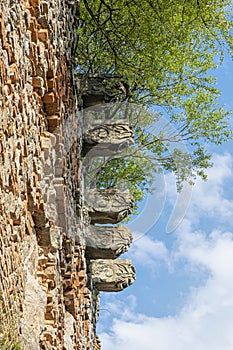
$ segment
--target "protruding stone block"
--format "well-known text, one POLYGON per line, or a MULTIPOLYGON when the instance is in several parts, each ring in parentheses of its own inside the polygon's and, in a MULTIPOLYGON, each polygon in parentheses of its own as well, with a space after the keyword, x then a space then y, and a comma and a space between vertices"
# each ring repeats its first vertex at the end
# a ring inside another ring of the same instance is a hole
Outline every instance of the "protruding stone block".
POLYGON ((95 286, 99 291, 114 292, 120 291, 129 286, 135 281, 135 268, 131 265, 131 260, 127 259, 106 260, 102 259, 96 260, 91 260, 91 267, 92 279, 95 286))
POLYGON ((121 226, 116 227, 108 226, 94 226, 92 225, 87 228, 85 237, 86 249, 86 257, 93 259, 115 259, 121 254, 127 251, 132 241, 132 236, 129 229, 125 227, 121 226))
POLYGON ((91 124, 87 125, 85 129, 86 131, 84 135, 83 154, 85 154, 91 150, 90 156, 99 156, 97 155, 106 156, 116 154, 125 150, 134 143, 134 134, 132 129, 126 121, 123 120, 113 121, 106 121, 102 124, 98 124, 92 121, 91 124))
POLYGON ((121 78, 117 75, 105 74, 91 76, 85 77, 80 74, 82 101, 83 99, 83 107, 87 108, 91 106, 103 103, 116 102, 125 101, 129 94, 129 88, 127 84, 123 82, 121 78))
POLYGON ((91 219, 91 223, 95 223, 104 224, 109 223, 114 224, 120 222, 130 214, 132 213, 134 202, 130 194, 129 190, 121 191, 113 189, 107 190, 103 190, 91 189, 85 191, 84 202, 85 202, 85 206, 91 219))

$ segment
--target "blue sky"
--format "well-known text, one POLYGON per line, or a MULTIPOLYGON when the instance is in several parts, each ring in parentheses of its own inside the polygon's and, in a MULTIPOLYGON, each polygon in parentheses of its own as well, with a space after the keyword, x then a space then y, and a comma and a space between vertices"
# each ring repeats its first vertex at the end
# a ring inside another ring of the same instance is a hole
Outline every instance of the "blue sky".
MULTIPOLYGON (((161 179, 161 184, 165 181, 163 189, 166 197, 163 203, 157 193, 151 197, 149 203, 146 208, 133 223, 129 224, 134 236, 134 241, 127 256, 131 258, 137 272, 137 280, 133 285, 119 293, 101 293, 101 307, 98 327, 97 331, 100 337, 102 345, 102 350, 139 350, 143 348, 147 350, 206 350, 233 349, 233 193, 233 156, 232 152, 233 142, 231 141, 218 147, 211 147, 210 151, 214 153, 213 157, 214 167, 208 170, 208 182, 198 180, 192 190, 192 196, 184 218, 176 229, 170 234, 166 233, 167 223, 177 198, 175 180, 172 174, 166 175, 161 179), (145 236, 148 226, 151 227, 145 236)), ((218 85, 222 92, 220 101, 233 111, 233 63, 228 56, 223 65, 217 69, 218 85)), ((189 201, 189 192, 186 190, 186 194, 180 202, 184 209, 183 215, 189 201)))

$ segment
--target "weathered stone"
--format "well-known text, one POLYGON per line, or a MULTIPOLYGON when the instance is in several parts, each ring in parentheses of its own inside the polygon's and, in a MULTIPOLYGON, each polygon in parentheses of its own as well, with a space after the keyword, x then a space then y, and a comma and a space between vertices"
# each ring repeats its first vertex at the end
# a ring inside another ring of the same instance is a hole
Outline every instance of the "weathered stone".
POLYGON ((106 260, 103 259, 91 260, 91 269, 92 279, 95 286, 99 291, 111 292, 115 292, 120 291, 129 286, 135 281, 135 268, 131 265, 131 260, 127 259, 106 260))
POLYGON ((88 156, 98 156, 96 155, 106 156, 115 154, 121 152, 127 148, 134 143, 134 134, 129 124, 124 121, 118 120, 120 121, 110 121, 103 123, 99 125, 93 122, 85 127, 84 141, 83 150, 83 154, 85 154, 91 150, 88 156))
POLYGON ((64 324, 65 328, 64 341, 64 348, 65 350, 69 350, 74 348, 74 340, 75 330, 74 326, 75 324, 75 320, 73 316, 68 312, 65 313, 64 324))
POLYGON ((120 222, 130 214, 132 213, 134 203, 129 191, 128 190, 122 191, 117 190, 113 189, 109 190, 103 190, 91 189, 85 191, 84 200, 88 213, 91 219, 91 223, 96 223, 103 224, 110 223, 114 224, 120 222))
POLYGON ((121 226, 114 227, 110 226, 96 226, 92 225, 86 228, 85 240, 86 248, 86 257, 93 259, 115 259, 121 254, 127 251, 132 241, 132 236, 129 229, 125 227, 121 226))
MULTIPOLYGON (((76 350, 99 350, 100 346, 96 336, 96 326, 98 311, 98 290, 89 289, 83 232, 81 228, 77 230, 78 223, 82 229, 85 225, 80 174, 80 162, 81 148, 84 126, 84 118, 76 112, 79 108, 76 81, 76 64, 74 57, 79 12, 77 0, 27 0, 23 1, 3 0, 0 4, 0 178, 0 313, 0 318, 12 331, 11 344, 21 342, 21 349, 76 350), (76 211, 77 206, 75 194, 80 189, 79 218, 76 211)), ((125 98, 127 87, 120 81, 113 84, 115 91, 101 80, 99 91, 94 99, 103 102, 118 101, 125 98), (101 98, 101 86, 108 87, 101 98)), ((121 138, 123 131, 119 131, 119 122, 117 127, 109 133, 117 139, 121 138)), ((123 123, 124 134, 133 132, 128 127, 126 119, 123 123)), ((119 144, 121 148, 125 140, 131 140, 132 136, 124 136, 119 144)), ((94 103, 91 95, 86 94, 86 103, 94 103)), ((104 143, 104 138, 99 131, 99 143, 104 143)), ((110 112, 106 109, 103 116, 110 117, 110 112)), ((93 83, 90 91, 96 91, 93 83)), ((114 254, 117 249, 114 240, 114 254)))
POLYGON ((25 277, 24 303, 23 312, 21 323, 22 337, 22 343, 23 349, 32 349, 39 350, 40 348, 39 344, 40 338, 41 333, 44 327, 44 317, 47 299, 46 294, 43 290, 37 279, 29 273, 25 277))
POLYGON ((81 91, 83 102, 83 107, 86 108, 97 104, 104 103, 124 101, 128 97, 129 93, 129 89, 127 84, 123 82, 119 76, 108 74, 103 74, 101 75, 85 77, 80 75, 81 91))

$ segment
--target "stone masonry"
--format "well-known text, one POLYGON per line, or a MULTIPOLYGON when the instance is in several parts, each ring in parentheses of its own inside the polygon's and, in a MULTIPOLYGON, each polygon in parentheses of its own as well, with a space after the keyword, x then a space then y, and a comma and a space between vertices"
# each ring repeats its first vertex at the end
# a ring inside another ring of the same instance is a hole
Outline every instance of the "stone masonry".
MULTIPOLYGON (((83 125, 82 114, 79 110, 81 93, 77 84, 75 52, 76 46, 76 30, 79 17, 79 4, 77 0, 1 0, 0 5, 0 305, 3 305, 4 313, 16 319, 17 336, 22 350, 100 350, 100 342, 96 334, 96 323, 98 319, 99 291, 119 291, 131 284, 135 278, 135 272, 129 260, 121 259, 112 260, 128 249, 132 239, 130 233, 124 228, 109 227, 107 231, 95 225, 101 219, 101 223, 118 223, 132 210, 133 203, 128 193, 126 203, 122 210, 123 195, 114 197, 111 207, 106 206, 106 213, 101 211, 98 206, 85 205, 80 165, 82 150, 83 125)), ((104 197, 106 193, 92 192, 88 195, 104 197)), ((133 144, 132 131, 126 144, 133 144)), ((2 335, 0 327, 0 345, 2 335)), ((4 321, 0 314, 0 322, 4 321)))
POLYGON ((77 93, 74 80, 75 64, 73 60, 76 38, 75 33, 79 10, 77 1, 67 0, 20 0, 16 1, 4 0, 0 2, 0 251, 1 257, 0 280, 0 295, 7 308, 11 308, 12 300, 20 300, 20 328, 22 349, 99 349, 99 342, 95 335, 96 312, 98 300, 93 301, 91 292, 87 287, 86 263, 84 246, 75 243, 75 237, 80 226, 76 221, 76 206, 73 193, 78 185, 78 137, 63 161, 62 137, 66 130, 58 129, 68 118, 77 115, 77 93))

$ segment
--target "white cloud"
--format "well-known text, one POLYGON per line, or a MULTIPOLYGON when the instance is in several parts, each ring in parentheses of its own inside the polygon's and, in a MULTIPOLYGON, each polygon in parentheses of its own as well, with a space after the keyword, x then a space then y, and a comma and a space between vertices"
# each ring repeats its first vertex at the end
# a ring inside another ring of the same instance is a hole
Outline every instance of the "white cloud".
POLYGON ((127 314, 127 320, 124 316, 115 319, 110 334, 104 333, 100 335, 103 345, 103 350, 140 350, 144 348, 148 350, 169 350, 173 349, 182 350, 217 350, 221 349, 228 350, 233 350, 233 278, 233 234, 229 233, 212 232, 210 239, 200 232, 194 233, 190 233, 179 237, 179 245, 176 259, 180 258, 185 259, 187 264, 203 267, 209 270, 210 274, 203 286, 193 289, 186 303, 181 310, 176 316, 163 318, 149 317, 133 312, 127 314))
POLYGON ((194 187, 185 184, 182 192, 178 194, 176 187, 176 180, 174 174, 159 174, 156 178, 154 185, 156 191, 149 195, 145 201, 143 210, 129 223, 129 227, 134 231, 147 232, 157 223, 167 207, 168 202, 172 210, 167 216, 167 227, 166 229, 168 233, 172 232, 180 223, 185 215, 194 221, 198 221, 201 215, 206 215, 211 217, 230 220, 233 209, 233 201, 229 199, 229 193, 233 193, 233 187, 223 189, 225 182, 229 181, 233 176, 233 158, 228 152, 222 155, 214 154, 213 159, 214 166, 206 171, 208 176, 208 181, 206 182, 198 178, 194 187))
MULTIPOLYGON (((130 257, 144 266, 156 269, 163 263, 175 268, 169 269, 169 273, 175 273, 177 267, 183 263, 187 273, 199 275, 204 271, 208 272, 204 282, 202 279, 202 285, 191 289, 188 297, 184 300, 183 305, 175 315, 167 317, 149 317, 137 312, 136 304, 144 302, 132 295, 126 301, 115 305, 115 318, 111 327, 111 331, 107 333, 103 330, 100 336, 102 343, 102 350, 169 350, 173 349, 178 350, 233 350, 233 233, 215 229, 206 228, 205 231, 198 226, 201 218, 206 218, 208 228, 208 220, 212 220, 210 227, 219 227, 222 219, 228 221, 228 227, 232 227, 233 202, 232 195, 231 180, 233 176, 233 157, 228 154, 214 156, 214 167, 208 170, 209 181, 205 183, 198 179, 193 191, 191 204, 185 218, 175 233, 176 237, 175 244, 170 252, 163 242, 154 240, 147 236, 135 241, 130 251, 130 257)), ((175 198, 174 183, 172 177, 168 177, 167 188, 168 198, 173 204, 175 198)), ((109 299, 109 308, 112 303, 109 299)))
MULTIPOLYGON (((206 171, 209 180, 206 182, 198 178, 193 189, 190 205, 186 215, 192 222, 196 222, 205 215, 217 219, 231 219, 233 208, 233 200, 229 198, 229 193, 233 194, 233 185, 229 183, 233 176, 233 157, 228 153, 223 154, 214 154, 212 159, 214 166, 206 171), (229 188, 224 184, 228 181, 229 188)), ((170 174, 166 176, 167 197, 170 204, 174 205, 177 196, 175 182, 175 178, 173 174, 170 174)), ((179 205, 184 208, 184 213, 185 215, 187 198, 179 205)))
POLYGON ((164 243, 158 240, 154 240, 148 236, 134 233, 133 235, 134 239, 132 245, 130 249, 130 258, 135 262, 140 264, 140 266, 146 266, 150 268, 155 271, 158 266, 162 262, 168 263, 168 251, 164 243))
POLYGON ((233 201, 227 198, 228 192, 233 190, 230 188, 224 187, 224 183, 228 180, 233 177, 233 170, 232 166, 233 160, 230 154, 219 155, 215 154, 213 158, 214 166, 207 171, 209 181, 205 182, 198 180, 197 184, 194 188, 193 195, 192 206, 200 212, 209 214, 212 216, 219 215, 224 218, 232 216, 233 208, 233 201))
POLYGON ((181 256, 186 258, 188 262, 196 265, 200 264, 200 265, 204 266, 211 271, 213 275, 223 276, 227 276, 228 279, 232 273, 233 275, 233 234, 229 232, 224 233, 217 231, 213 231, 207 238, 204 233, 198 232, 193 233, 189 231, 184 232, 180 232, 178 236, 179 242, 179 247, 176 253, 177 257, 181 256))

